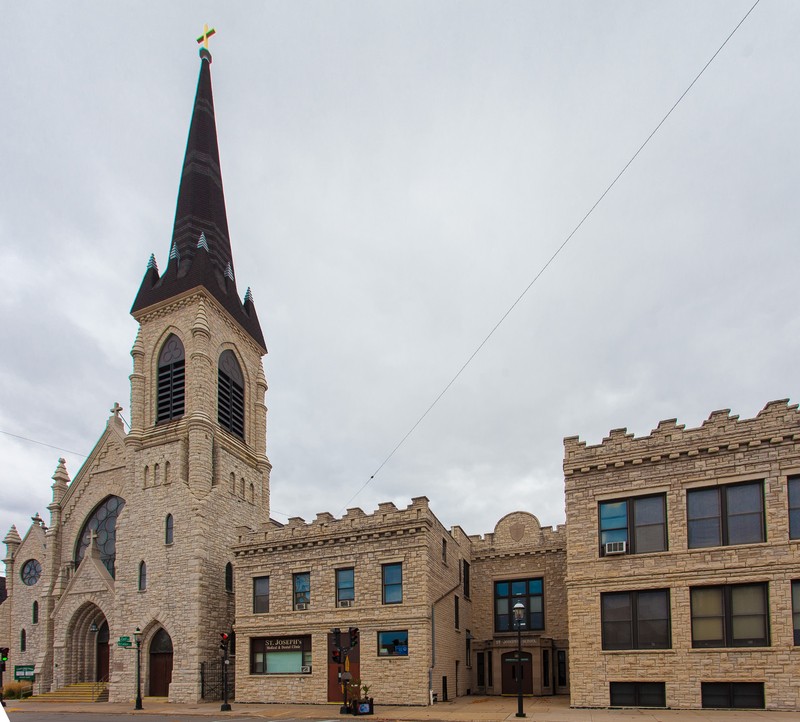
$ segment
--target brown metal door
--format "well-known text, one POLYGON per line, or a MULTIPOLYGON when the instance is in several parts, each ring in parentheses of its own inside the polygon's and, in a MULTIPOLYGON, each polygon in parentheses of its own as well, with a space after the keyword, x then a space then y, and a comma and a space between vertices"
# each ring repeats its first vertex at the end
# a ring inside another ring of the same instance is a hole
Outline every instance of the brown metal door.
POLYGON ((109 678, 109 646, 108 642, 98 642, 97 647, 97 660, 96 681, 107 681, 109 678))
MULTIPOLYGON (((343 690, 341 676, 345 671, 349 671, 353 680, 360 679, 360 660, 359 645, 350 650, 348 656, 340 664, 333 661, 335 647, 333 634, 328 634, 328 652, 327 659, 328 673, 327 696, 328 702, 343 703, 343 690)), ((343 645, 348 643, 348 636, 346 630, 342 630, 341 641, 343 645)))
MULTIPOLYGON (((517 660, 517 651, 505 653, 501 656, 502 672, 502 695, 512 695, 517 694, 517 675, 520 664, 517 660)), ((533 695, 532 667, 532 658, 530 653, 522 652, 521 658, 522 662, 522 692, 526 695, 533 695)))
POLYGON ((158 697, 167 697, 169 693, 169 687, 171 680, 173 657, 173 653, 151 653, 150 658, 150 677, 149 696, 158 697))

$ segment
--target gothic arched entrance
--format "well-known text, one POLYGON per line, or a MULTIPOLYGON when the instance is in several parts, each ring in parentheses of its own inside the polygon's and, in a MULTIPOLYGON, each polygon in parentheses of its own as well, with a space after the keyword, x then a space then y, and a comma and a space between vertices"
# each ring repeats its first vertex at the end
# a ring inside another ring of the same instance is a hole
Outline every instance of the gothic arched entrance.
MULTIPOLYGON (((518 653, 514 651, 501 655, 502 671, 502 695, 509 695, 517 694, 517 676, 520 665, 517 659, 518 653)), ((523 651, 521 655, 522 679, 522 691, 524 695, 533 695, 532 660, 532 655, 528 652, 523 651)))
POLYGON ((149 696, 158 697, 168 697, 172 674, 173 656, 173 648, 171 638, 164 628, 160 628, 153 637, 150 643, 149 652, 150 669, 149 696))
POLYGON ((56 669, 54 684, 57 688, 69 683, 105 681, 109 679, 110 662, 109 627, 107 619, 100 608, 93 603, 86 603, 75 612, 70 623, 67 636, 67 659, 71 661, 63 670, 56 669))

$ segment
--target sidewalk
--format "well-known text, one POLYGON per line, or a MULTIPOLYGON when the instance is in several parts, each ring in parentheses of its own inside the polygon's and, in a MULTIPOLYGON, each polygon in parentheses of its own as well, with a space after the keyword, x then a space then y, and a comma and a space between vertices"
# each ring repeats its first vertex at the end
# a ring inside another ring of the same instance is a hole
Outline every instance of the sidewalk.
MULTIPOLYGON (((528 720, 535 722, 722 722, 744 721, 800 722, 800 712, 713 710, 652 710, 642 709, 604 710, 570 709, 568 697, 525 698, 524 707, 528 720)), ((509 722, 516 720, 517 702, 516 698, 467 696, 452 702, 446 702, 427 707, 408 707, 376 705, 372 722, 413 722, 423 720, 442 722, 509 722)), ((219 720, 226 716, 247 717, 277 720, 351 720, 350 715, 340 715, 338 705, 250 704, 231 703, 232 712, 220 713, 220 703, 172 704, 161 698, 145 698, 143 702, 144 710, 135 713, 145 717, 150 714, 207 716, 219 720)), ((92 713, 119 714, 133 714, 133 703, 60 704, 39 702, 32 698, 23 702, 8 699, 6 711, 12 722, 24 722, 26 713, 38 712, 86 714, 90 721, 92 713)))

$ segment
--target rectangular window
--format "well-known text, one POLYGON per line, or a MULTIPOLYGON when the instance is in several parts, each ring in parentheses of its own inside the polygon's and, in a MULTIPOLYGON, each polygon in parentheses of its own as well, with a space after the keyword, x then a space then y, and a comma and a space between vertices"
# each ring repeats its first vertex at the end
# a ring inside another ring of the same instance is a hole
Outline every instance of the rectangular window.
POLYGON ((626 542, 627 553, 643 553, 665 551, 667 546, 666 503, 664 494, 650 496, 636 497, 599 503, 600 554, 605 555, 605 545, 610 542, 626 542))
POLYGON ((265 577, 257 577, 253 579, 253 613, 265 613, 269 612, 269 576, 265 577))
POLYGON ((382 564, 382 598, 383 604, 391 604, 402 603, 403 599, 402 572, 402 563, 382 564))
POLYGON ((293 574, 293 608, 296 610, 302 610, 307 609, 310 604, 310 572, 293 574))
POLYGON ((769 646, 767 591, 766 583, 703 587, 691 588, 692 646, 696 648, 713 647, 736 647, 769 646))
POLYGON ((336 600, 337 606, 345 606, 349 606, 354 600, 354 568, 348 568, 346 569, 337 569, 335 573, 336 575, 336 600))
POLYGON ((447 562, 447 543, 446 539, 442 539, 441 554, 442 562, 446 564, 447 562))
POLYGON ((748 483, 687 490, 688 543, 689 548, 699 548, 761 542, 765 540, 763 487, 762 481, 748 483))
POLYGON ((513 607, 520 601, 525 608, 525 616, 522 624, 524 629, 533 630, 539 630, 544 629, 543 592, 543 578, 502 581, 495 582, 494 589, 495 617, 495 632, 516 631, 513 613, 513 607))
POLYGON ((794 641, 794 646, 800 646, 800 581, 792 581, 792 605, 793 619, 794 641))
POLYGON ((472 644, 471 646, 472 637, 471 633, 469 629, 467 629, 466 632, 465 642, 466 646, 465 652, 466 656, 466 666, 471 669, 472 663, 472 644))
POLYGON ((408 656, 408 630, 394 630, 392 631, 384 631, 378 632, 378 656, 408 656))
POLYGON ((557 650, 557 683, 559 687, 567 687, 567 655, 566 650, 557 650))
POLYGON ((788 480, 789 521, 789 535, 790 539, 800 539, 800 476, 790 476, 788 480))
POLYGON ((460 620, 459 601, 459 597, 455 595, 454 600, 454 623, 455 629, 460 629, 460 620))
POLYGON ((661 708, 666 707, 665 682, 610 682, 610 705, 614 707, 656 707, 661 708))
POLYGON ((702 708, 717 708, 730 709, 734 708, 753 709, 764 709, 765 705, 764 698, 764 682, 701 682, 702 708))
POLYGON ((305 674, 311 672, 311 639, 309 635, 295 637, 279 637, 251 638, 251 674, 305 674))
POLYGON ((463 562, 463 575, 462 579, 463 583, 463 593, 465 598, 469 598, 470 594, 470 565, 465 559, 463 562))
POLYGON ((670 630, 670 599, 669 590, 654 590, 601 593, 602 646, 603 650, 640 649, 666 649, 671 647, 670 630))

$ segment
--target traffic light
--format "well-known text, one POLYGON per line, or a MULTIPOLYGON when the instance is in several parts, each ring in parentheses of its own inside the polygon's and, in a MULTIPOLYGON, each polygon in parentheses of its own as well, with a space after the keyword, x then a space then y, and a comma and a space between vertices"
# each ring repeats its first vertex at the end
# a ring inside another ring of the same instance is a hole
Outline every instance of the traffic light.
POLYGON ((220 632, 220 649, 227 651, 230 639, 229 634, 224 632, 220 632))
POLYGON ((333 646, 337 648, 341 648, 341 631, 339 628, 335 628, 331 630, 333 637, 333 646))
POLYGON ((359 641, 359 629, 351 627, 350 629, 349 627, 350 648, 354 648, 358 645, 359 641))
POLYGON ((342 657, 341 650, 337 648, 332 650, 332 662, 338 664, 342 664, 342 657))
POLYGON ((9 648, 5 647, 0 648, 0 672, 6 671, 6 663, 8 660, 9 648))

